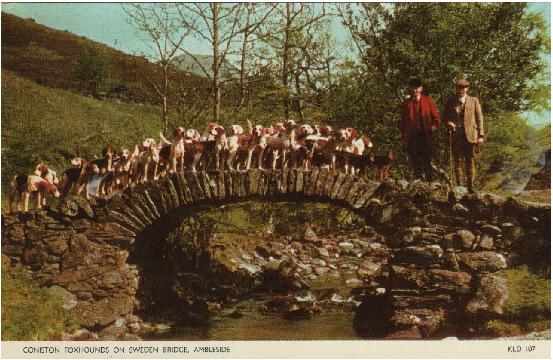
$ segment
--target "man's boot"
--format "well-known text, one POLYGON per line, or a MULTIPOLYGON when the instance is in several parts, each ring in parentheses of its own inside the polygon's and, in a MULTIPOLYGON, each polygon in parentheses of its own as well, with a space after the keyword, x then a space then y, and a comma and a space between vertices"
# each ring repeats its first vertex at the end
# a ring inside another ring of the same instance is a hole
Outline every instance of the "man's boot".
POLYGON ((467 181, 467 189, 469 194, 474 194, 474 179, 473 175, 469 173, 469 175, 467 181))
POLYGON ((472 160, 468 167, 467 176, 467 188, 469 193, 472 194, 475 192, 474 181, 475 183, 476 168, 473 161, 472 160))
POLYGON ((428 162, 425 162, 424 167, 425 178, 427 182, 431 183, 433 180, 433 171, 432 166, 430 161, 426 161, 428 162))

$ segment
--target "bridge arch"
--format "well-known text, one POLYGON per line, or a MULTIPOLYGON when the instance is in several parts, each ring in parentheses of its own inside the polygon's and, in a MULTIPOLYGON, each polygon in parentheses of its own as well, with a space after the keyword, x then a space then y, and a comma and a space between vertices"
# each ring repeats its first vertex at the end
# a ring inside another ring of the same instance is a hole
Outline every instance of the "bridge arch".
MULTIPOLYGON (((315 168, 311 171, 293 170, 274 171, 268 170, 197 172, 176 173, 158 181, 137 186, 111 198, 99 201, 98 205, 106 210, 100 216, 108 218, 136 234, 162 217, 182 206, 187 207, 199 203, 225 203, 247 199, 306 199, 310 198, 339 203, 344 206, 359 209, 366 207, 381 183, 369 182, 352 175, 315 168)), ((93 204, 87 212, 96 212, 93 204)))

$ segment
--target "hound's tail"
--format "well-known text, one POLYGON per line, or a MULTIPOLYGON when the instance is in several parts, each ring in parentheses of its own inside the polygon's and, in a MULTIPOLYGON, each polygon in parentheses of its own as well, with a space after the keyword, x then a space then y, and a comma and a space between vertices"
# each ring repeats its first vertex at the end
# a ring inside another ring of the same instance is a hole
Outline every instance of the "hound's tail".
POLYGON ((137 157, 140 153, 139 146, 137 145, 135 145, 134 152, 133 150, 132 157, 137 157))
POLYGON ((374 146, 369 137, 370 136, 363 136, 363 138, 362 139, 366 147, 371 148, 374 146))
POLYGON ((171 141, 170 143, 164 136, 161 130, 159 134, 161 141, 162 139, 162 143, 167 145, 171 145, 171 141))

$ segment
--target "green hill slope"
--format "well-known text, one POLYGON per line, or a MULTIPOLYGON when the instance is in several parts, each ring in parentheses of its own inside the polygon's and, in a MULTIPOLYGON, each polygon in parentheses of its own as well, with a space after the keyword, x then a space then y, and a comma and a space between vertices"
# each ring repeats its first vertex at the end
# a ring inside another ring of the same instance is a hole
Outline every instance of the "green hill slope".
MULTIPOLYGON (((106 85, 104 90, 109 91, 115 88, 122 89, 122 93, 114 93, 109 97, 117 97, 126 102, 146 102, 157 103, 159 99, 143 75, 147 74, 151 79, 161 79, 160 68, 145 58, 124 53, 105 45, 71 33, 67 31, 56 30, 37 23, 30 19, 23 19, 14 15, 1 12, 1 28, 2 42, 1 46, 2 62, 2 69, 10 70, 20 76, 51 87, 80 92, 84 91, 82 84, 76 75, 76 66, 83 50, 94 47, 109 58, 112 70, 110 85, 106 85)), ((170 74, 185 79, 185 87, 209 87, 209 82, 203 78, 180 71, 170 74)))
POLYGON ((69 166, 68 160, 75 156, 84 156, 89 159, 99 156, 102 148, 109 144, 116 146, 130 146, 149 136, 155 136, 163 126, 160 120, 157 107, 146 105, 102 101, 76 94, 72 92, 42 86, 20 77, 9 71, 3 70, 1 87, 2 99, 2 187, 16 174, 26 174, 31 172, 39 161, 44 161, 59 172, 69 166))

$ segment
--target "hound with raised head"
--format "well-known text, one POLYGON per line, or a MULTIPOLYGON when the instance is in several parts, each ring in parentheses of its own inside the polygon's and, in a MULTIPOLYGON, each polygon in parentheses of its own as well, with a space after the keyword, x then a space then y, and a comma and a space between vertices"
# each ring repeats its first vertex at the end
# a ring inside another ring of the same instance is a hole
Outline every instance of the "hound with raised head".
POLYGON ((226 146, 228 153, 227 165, 230 170, 234 170, 234 165, 239 151, 241 147, 243 148, 247 141, 251 138, 251 134, 244 134, 244 129, 239 125, 232 125, 230 128, 230 133, 226 140, 227 143, 226 146))
POLYGON ((61 190, 61 197, 63 198, 69 194, 73 192, 78 195, 84 190, 86 184, 90 169, 88 162, 84 159, 80 157, 76 157, 69 162, 74 166, 66 170, 63 174, 61 179, 59 183, 59 187, 61 190))
POLYGON ((177 170, 177 164, 179 164, 180 170, 181 172, 184 171, 184 159, 185 149, 184 145, 185 137, 185 129, 182 127, 178 127, 173 130, 173 138, 170 143, 163 135, 161 131, 159 135, 162 141, 165 145, 170 146, 170 149, 168 157, 169 169, 169 173, 175 173, 177 170))
POLYGON ((115 153, 114 149, 110 146, 108 147, 103 149, 102 152, 102 158, 91 161, 91 164, 93 164, 97 165, 101 174, 103 174, 107 172, 112 171, 113 158, 115 154, 115 153))

